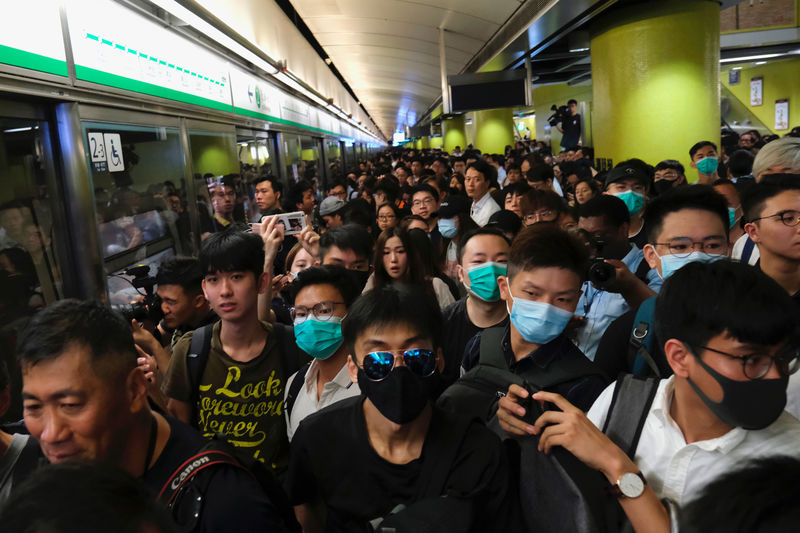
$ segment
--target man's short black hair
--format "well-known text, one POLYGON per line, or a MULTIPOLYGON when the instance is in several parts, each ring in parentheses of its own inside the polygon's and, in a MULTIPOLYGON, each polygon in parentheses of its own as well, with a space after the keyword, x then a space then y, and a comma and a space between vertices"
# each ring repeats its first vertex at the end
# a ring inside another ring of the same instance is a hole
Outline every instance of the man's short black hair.
POLYGON ((800 522, 800 508, 797 504, 796 493, 797 480, 800 476, 800 461, 793 457, 780 455, 752 460, 742 467, 726 473, 714 479, 703 488, 700 494, 682 509, 680 528, 681 533, 727 533, 731 531, 750 531, 762 533, 782 533, 794 530, 800 522))
POLYGON ((689 187, 677 187, 664 192, 648 203, 644 216, 644 226, 647 230, 647 243, 654 244, 663 230, 663 222, 669 214, 686 209, 694 209, 708 211, 718 216, 722 222, 727 237, 729 230, 729 224, 727 200, 710 186, 696 184, 689 187))
POLYGON ((344 267, 337 265, 323 265, 308 268, 299 272, 297 278, 292 284, 292 300, 294 300, 301 290, 307 287, 317 285, 332 285, 340 294, 345 306, 349 308, 359 295, 358 289, 354 286, 349 275, 344 267))
POLYGON ((400 188, 396 178, 390 176, 378 181, 374 189, 373 194, 381 191, 386 195, 387 201, 394 202, 399 196, 400 192, 400 188))
POLYGON ((524 181, 519 181, 515 183, 511 183, 501 190, 504 198, 510 194, 523 195, 531 190, 531 186, 524 181))
POLYGON ((467 166, 467 170, 474 169, 478 172, 482 174, 483 178, 490 184, 497 182, 497 170, 492 165, 481 159, 479 159, 472 163, 467 166))
POLYGON ((303 196, 306 191, 313 191, 313 186, 309 181, 305 180, 300 180, 290 188, 290 194, 291 208, 296 209, 297 204, 303 204, 303 196))
POLYGON ((22 367, 33 366, 43 361, 54 360, 73 346, 82 346, 88 349, 93 368, 102 376, 118 378, 125 376, 136 366, 138 355, 134 345, 130 324, 118 313, 96 301, 83 301, 75 299, 66 299, 51 304, 33 317, 19 338, 17 349, 17 357, 22 367))
POLYGON ((174 531, 174 524, 166 508, 157 502, 150 490, 142 483, 120 468, 109 464, 69 462, 61 464, 43 466, 35 471, 25 482, 15 489, 2 511, 0 518, 4 531, 23 533, 74 533, 79 531, 85 533, 98 533, 108 531, 123 533, 138 533, 144 531, 156 533, 168 533, 174 531))
POLYGON ((335 246, 342 250, 351 250, 357 255, 365 258, 369 261, 372 255, 372 240, 368 232, 363 226, 356 224, 346 224, 327 231, 322 235, 319 242, 320 248, 320 261, 323 261, 331 247, 335 246))
POLYGON ((593 197, 583 204, 578 207, 578 215, 585 218, 592 217, 603 217, 604 223, 608 226, 618 230, 624 223, 630 223, 630 214, 625 203, 614 195, 601 194, 593 197))
POLYGON ((439 196, 436 190, 431 186, 424 183, 414 186, 412 193, 412 202, 414 196, 419 193, 426 193, 431 195, 434 200, 438 202, 439 196))
POLYGON ((539 268, 556 267, 565 269, 574 272, 582 282, 586 280, 588 269, 589 255, 585 246, 576 238, 567 232, 549 224, 536 224, 525 228, 517 235, 512 244, 508 262, 508 276, 510 280, 520 272, 539 268))
POLYGON ((569 101, 568 99, 567 105, 576 104, 576 106, 578 102, 574 99, 570 99, 569 101))
POLYGON ((464 233, 458 242, 457 251, 457 260, 460 265, 466 245, 471 238, 481 235, 491 235, 502 238, 510 247, 511 242, 505 234, 498 228, 494 227, 485 226, 473 229, 464 233))
POLYGON ((160 265, 156 277, 156 281, 157 285, 179 285, 188 294, 199 294, 202 290, 202 282, 204 274, 200 267, 199 259, 188 257, 182 257, 178 256, 165 260, 160 265))
POLYGON ((787 177, 775 175, 773 176, 766 176, 761 182, 755 183, 746 188, 742 196, 742 211, 746 222, 751 221, 762 216, 765 205, 768 200, 788 190, 792 190, 796 191, 800 190, 800 180, 797 179, 797 175, 792 175, 787 177))
POLYGON ((716 144, 710 141, 700 141, 695 144, 690 148, 689 153, 691 159, 693 159, 694 155, 701 149, 707 146, 711 146, 716 153, 718 150, 716 144))
POLYGON ((553 168, 548 165, 544 164, 539 164, 532 167, 527 171, 526 180, 536 182, 542 182, 555 179, 555 177, 553 168))
POLYGON ((439 306, 433 294, 420 286, 397 283, 393 283, 368 291, 360 296, 348 310, 348 314, 343 321, 342 328, 344 339, 349 347, 354 358, 356 357, 355 344, 357 337, 370 327, 389 327, 397 325, 408 325, 422 337, 431 340, 435 349, 441 346, 442 318, 439 306))
POLYGON ((278 194, 282 193, 283 189, 283 184, 275 176, 271 175, 263 175, 259 176, 252 180, 253 187, 257 186, 258 184, 266 181, 270 183, 273 193, 278 194))
POLYGON ((728 162, 728 169, 732 177, 737 177, 746 176, 751 174, 755 156, 752 151, 741 149, 733 152, 730 156, 728 162))
POLYGON ((655 171, 674 170, 680 175, 685 175, 685 169, 683 165, 677 160, 668 159, 660 162, 655 166, 655 171))
POLYGON ((794 305, 791 298, 783 288, 758 268, 739 262, 723 259, 711 263, 693 262, 686 265, 666 279, 656 302, 655 325, 657 338, 662 342, 676 338, 694 348, 705 345, 712 338, 725 332, 740 342, 766 346, 773 346, 784 342, 795 332, 796 322, 794 305))
POLYGON ((203 241, 199 256, 200 268, 203 276, 220 272, 232 272, 236 271, 251 272, 258 278, 263 272, 265 258, 263 238, 255 234, 242 231, 236 228, 230 228, 223 231, 212 234, 203 241))
POLYGON ((523 217, 533 213, 540 209, 549 209, 559 214, 566 211, 566 204, 563 199, 558 194, 551 190, 544 190, 533 188, 524 194, 520 202, 520 210, 523 217))

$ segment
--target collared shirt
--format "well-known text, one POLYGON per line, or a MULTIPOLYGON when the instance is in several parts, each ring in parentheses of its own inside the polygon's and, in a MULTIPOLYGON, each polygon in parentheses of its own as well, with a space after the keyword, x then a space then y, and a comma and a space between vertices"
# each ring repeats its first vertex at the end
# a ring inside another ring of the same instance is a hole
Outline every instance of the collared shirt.
MULTIPOLYGON (((674 393, 674 376, 661 381, 646 419, 634 457, 635 462, 659 498, 671 498, 680 505, 696 498, 705 486, 720 476, 740 467, 746 462, 755 458, 782 455, 800 458, 800 422, 785 411, 769 427, 759 430, 733 429, 721 437, 687 444, 681 430, 669 413, 674 393)), ((588 417, 598 428, 602 428, 613 396, 613 383, 599 397, 588 413, 588 417)))
MULTIPOLYGON (((296 398, 290 414, 287 413, 287 434, 290 442, 301 420, 327 406, 347 398, 360 395, 359 384, 351 382, 346 363, 342 367, 332 381, 325 383, 319 399, 317 399, 317 379, 319 372, 319 361, 314 359, 306 372, 304 386, 301 387, 296 398)), ((297 376, 296 372, 287 381, 284 393, 284 402, 294 380, 297 376)))
POLYGON ((493 214, 501 209, 491 196, 488 191, 478 202, 473 201, 470 211, 471 218, 481 227, 486 225, 493 214))
POLYGON ((506 179, 507 175, 506 170, 501 166, 497 168, 497 182, 499 187, 504 188, 507 184, 506 179))
MULTIPOLYGON (((501 348, 509 370, 513 373, 519 375, 535 373, 537 369, 545 370, 551 365, 558 365, 560 359, 574 356, 585 357, 580 351, 563 333, 550 342, 539 347, 521 359, 517 360, 511 346, 510 333, 510 326, 507 322, 501 348)), ((547 388, 548 391, 559 394, 584 411, 588 410, 608 382, 604 377, 602 371, 598 368, 596 374, 588 374, 547 388)), ((462 374, 470 370, 479 364, 480 356, 480 345, 481 333, 479 332, 467 343, 462 364, 462 374)))
MULTIPOLYGON (((606 291, 596 288, 588 280, 582 287, 583 291, 575 313, 586 318, 584 324, 578 331, 576 338, 576 344, 589 359, 594 360, 599 343, 604 333, 613 320, 622 315, 631 308, 621 294, 606 291)), ((643 252, 636 245, 632 245, 631 249, 621 260, 631 272, 635 273, 644 259, 643 252)))

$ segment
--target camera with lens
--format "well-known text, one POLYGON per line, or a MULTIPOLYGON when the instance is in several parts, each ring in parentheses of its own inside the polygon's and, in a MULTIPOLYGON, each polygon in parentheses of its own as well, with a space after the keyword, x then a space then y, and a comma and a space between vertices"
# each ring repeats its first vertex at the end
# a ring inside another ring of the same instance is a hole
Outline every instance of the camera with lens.
POLYGON ((554 112, 547 120, 550 126, 554 127, 561 122, 570 116, 569 109, 567 105, 557 106, 552 104, 551 109, 554 112))
POLYGON ((134 277, 129 281, 134 288, 144 290, 143 299, 142 301, 129 304, 112 305, 112 309, 122 314, 127 321, 135 320, 140 321, 148 320, 157 325, 163 317, 163 313, 161 307, 161 300, 154 289, 156 282, 156 278, 149 275, 150 270, 150 266, 146 265, 137 265, 125 270, 125 275, 134 277))
POLYGON ((596 286, 601 287, 611 285, 616 278, 616 271, 613 266, 605 262, 605 258, 613 258, 611 257, 604 257, 604 249, 606 249, 608 243, 604 240, 583 229, 577 231, 578 237, 582 239, 589 250, 591 259, 588 270, 588 279, 596 286))

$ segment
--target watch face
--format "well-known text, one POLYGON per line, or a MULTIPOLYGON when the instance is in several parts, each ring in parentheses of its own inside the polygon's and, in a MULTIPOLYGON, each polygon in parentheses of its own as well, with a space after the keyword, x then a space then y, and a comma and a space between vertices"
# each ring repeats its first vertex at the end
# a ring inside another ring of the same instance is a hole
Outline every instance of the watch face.
POLYGON ((635 498, 641 495, 644 489, 644 484, 641 478, 637 474, 631 473, 626 473, 619 478, 619 483, 620 490, 625 497, 631 498, 635 498))

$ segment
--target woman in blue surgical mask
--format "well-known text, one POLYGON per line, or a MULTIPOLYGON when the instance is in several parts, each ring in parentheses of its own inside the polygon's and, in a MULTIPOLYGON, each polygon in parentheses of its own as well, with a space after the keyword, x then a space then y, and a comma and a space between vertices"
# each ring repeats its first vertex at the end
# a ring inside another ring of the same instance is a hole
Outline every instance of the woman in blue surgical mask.
POLYGON ((450 218, 439 218, 437 223, 439 231, 443 238, 443 256, 440 263, 444 265, 443 272, 452 279, 457 279, 458 269, 457 247, 463 235, 477 227, 477 226, 470 216, 468 210, 465 210, 456 214, 450 218))

